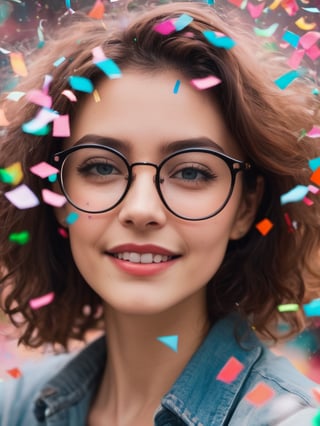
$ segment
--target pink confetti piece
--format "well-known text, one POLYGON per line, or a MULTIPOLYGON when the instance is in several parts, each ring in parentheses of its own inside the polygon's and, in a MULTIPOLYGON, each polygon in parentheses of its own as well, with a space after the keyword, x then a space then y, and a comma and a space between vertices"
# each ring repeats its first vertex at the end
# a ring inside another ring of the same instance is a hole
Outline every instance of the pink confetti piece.
POLYGON ((176 28, 172 20, 167 20, 165 21, 155 25, 153 28, 154 30, 155 31, 163 35, 168 35, 176 31, 176 28))
POLYGON ((304 49, 298 49, 300 50, 295 50, 288 60, 287 62, 290 67, 295 70, 297 70, 300 65, 301 62, 305 53, 304 49))
POLYGON ((218 78, 214 76, 207 76, 209 77, 193 79, 191 80, 191 84, 199 90, 204 90, 217 85, 221 83, 221 80, 218 78))
POLYGON ((320 137, 320 127, 318 126, 313 126, 312 128, 306 135, 311 138, 316 138, 320 137))
POLYGON ((307 206, 312 206, 314 203, 312 200, 307 197, 305 197, 304 196, 303 201, 307 206))
POLYGON ((270 387, 264 383, 260 382, 249 392, 246 394, 245 399, 252 404, 258 406, 264 405, 265 403, 275 396, 275 391, 270 387))
POLYGON ((320 56, 320 50, 318 46, 316 45, 313 46, 305 51, 306 55, 312 60, 314 61, 317 60, 320 56))
POLYGON ((63 238, 68 239, 68 233, 66 229, 61 227, 59 227, 58 230, 58 232, 63 238))
POLYGON ((30 307, 35 310, 40 308, 49 304, 53 301, 55 296, 54 292, 50 292, 45 295, 41 296, 40 297, 31 299, 29 302, 30 307))
POLYGON ((40 106, 50 108, 52 104, 52 98, 43 92, 44 91, 34 89, 34 90, 29 91, 26 95, 27 100, 30 102, 40 106))
POLYGON ((105 54, 101 46, 99 46, 92 49, 93 61, 95 63, 102 61, 104 61, 106 58, 105 54))
POLYGON ((309 31, 309 32, 300 37, 300 45, 306 50, 312 47, 320 38, 320 32, 309 31))
POLYGON ((46 162, 41 162, 31 167, 30 170, 32 173, 42 178, 46 178, 50 176, 59 172, 59 170, 46 162))
POLYGON ((69 115, 67 114, 65 115, 60 115, 56 118, 54 119, 53 124, 53 130, 52 135, 55 137, 70 137, 71 131, 70 133, 69 115))
POLYGON ((238 376, 243 369, 244 369, 244 365, 234 357, 230 357, 229 359, 224 366, 220 371, 217 376, 216 379, 222 381, 226 383, 230 383, 234 381, 238 376))
POLYGON ((52 206, 57 207, 62 207, 67 201, 65 197, 65 196, 62 195, 54 192, 48 189, 42 189, 42 198, 45 203, 52 206))
POLYGON ((258 5, 253 5, 253 4, 249 2, 247 6, 247 8, 252 18, 254 19, 258 18, 261 14, 265 6, 265 2, 262 3, 258 5))
POLYGON ((67 89, 63 91, 62 94, 68 98, 71 102, 77 102, 77 98, 74 93, 70 90, 67 89))
POLYGON ((284 0, 286 1, 282 1, 282 7, 285 9, 289 16, 293 16, 298 12, 299 8, 298 3, 297 5, 296 0, 284 0))
POLYGON ((311 193, 316 195, 317 194, 319 193, 320 189, 320 188, 316 187, 313 185, 309 185, 308 188, 309 192, 311 192, 311 193))
POLYGON ((24 184, 22 184, 14 189, 5 193, 5 197, 16 207, 20 209, 26 209, 35 207, 35 206, 39 205, 39 201, 35 194, 31 191, 29 187, 24 184))

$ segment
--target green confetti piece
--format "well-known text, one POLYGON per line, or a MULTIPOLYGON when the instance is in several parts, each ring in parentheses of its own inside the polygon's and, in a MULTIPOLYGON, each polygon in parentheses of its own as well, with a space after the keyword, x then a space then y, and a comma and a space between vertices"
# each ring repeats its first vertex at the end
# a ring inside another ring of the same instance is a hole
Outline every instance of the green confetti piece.
POLYGON ((10 184, 14 183, 14 176, 12 176, 9 172, 4 169, 0 169, 0 181, 4 182, 2 183, 6 183, 10 184))
POLYGON ((290 304, 283 304, 278 306, 278 311, 281 312, 295 312, 299 310, 299 305, 297 304, 292 303, 290 304))
POLYGON ((279 25, 278 23, 274 23, 269 27, 265 29, 261 29, 257 27, 254 27, 254 32, 257 36, 262 37, 271 37, 276 31, 279 25))
POLYGON ((16 243, 20 245, 23 245, 29 242, 30 238, 30 233, 27 231, 22 231, 18 233, 11 233, 9 236, 9 241, 16 243))
POLYGON ((27 128, 28 127, 23 125, 28 123, 24 123, 22 126, 22 130, 26 133, 31 134, 37 136, 44 136, 50 133, 51 129, 51 126, 48 124, 38 129, 34 130, 30 130, 27 128))
POLYGON ((312 426, 320 426, 320 409, 318 412, 312 420, 312 426))

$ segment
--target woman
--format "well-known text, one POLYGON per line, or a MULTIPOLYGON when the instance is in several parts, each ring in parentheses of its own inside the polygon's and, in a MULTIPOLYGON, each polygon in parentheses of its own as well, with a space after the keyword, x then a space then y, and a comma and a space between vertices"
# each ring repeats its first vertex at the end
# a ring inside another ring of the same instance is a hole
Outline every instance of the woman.
POLYGON ((300 201, 285 203, 281 197, 297 185, 308 187, 312 173, 308 161, 320 155, 315 141, 299 138, 302 128, 309 129, 315 123, 315 107, 307 81, 300 80, 282 93, 273 81, 281 69, 278 58, 260 58, 246 35, 223 20, 207 5, 180 3, 156 7, 131 19, 109 22, 80 20, 60 33, 33 62, 28 75, 18 88, 27 94, 17 105, 5 99, 2 105, 9 123, 0 153, 3 168, 10 176, 11 164, 22 163, 25 185, 41 202, 12 197, 16 179, 5 186, 0 209, 6 232, 1 235, 3 307, 14 323, 21 326, 21 343, 35 347, 47 342, 67 347, 71 338, 83 339, 85 332, 93 328, 105 333, 78 354, 53 356, 15 381, 1 384, 0 412, 1 424, 94 425, 233 425, 308 424, 317 412, 312 393, 315 384, 297 372, 285 359, 273 355, 260 340, 280 337, 279 324, 288 324, 288 335, 294 335, 304 327, 303 305, 319 292, 317 263, 319 232, 318 198, 310 196, 315 204, 311 207, 300 201), (24 229, 30 232, 29 243, 14 245, 8 236, 24 229), (51 165, 50 179, 40 178, 33 167, 45 161, 51 165), (279 305, 296 303, 298 311, 281 314, 279 305), (272 229, 259 231, 262 223, 269 223, 272 229))

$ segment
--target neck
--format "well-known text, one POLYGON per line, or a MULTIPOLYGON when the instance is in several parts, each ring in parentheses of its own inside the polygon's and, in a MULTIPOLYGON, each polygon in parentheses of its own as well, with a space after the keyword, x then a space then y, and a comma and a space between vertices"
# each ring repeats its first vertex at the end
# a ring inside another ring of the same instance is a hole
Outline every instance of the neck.
POLYGON ((130 412, 131 407, 135 407, 132 411, 141 411, 142 407, 152 407, 153 412, 160 403, 162 396, 169 390, 201 343, 208 330, 204 295, 200 295, 198 303, 192 298, 169 310, 156 315, 131 315, 120 313, 106 305, 105 312, 105 319, 108 350, 108 357, 105 371, 97 397, 97 404, 101 407, 109 406, 114 413, 130 412), (178 347, 176 352, 157 340, 158 337, 178 335, 178 347))

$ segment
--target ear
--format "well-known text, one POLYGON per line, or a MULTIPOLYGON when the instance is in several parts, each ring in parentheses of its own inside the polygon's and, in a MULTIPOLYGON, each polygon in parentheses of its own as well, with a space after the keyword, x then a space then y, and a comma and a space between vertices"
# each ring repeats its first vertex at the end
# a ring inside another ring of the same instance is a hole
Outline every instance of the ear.
POLYGON ((230 235, 230 240, 236 240, 241 238, 248 232, 251 227, 253 223, 263 195, 264 189, 264 180, 262 176, 258 176, 256 182, 256 186, 254 190, 247 191, 244 184, 243 190, 242 199, 236 215, 235 219, 230 235))

